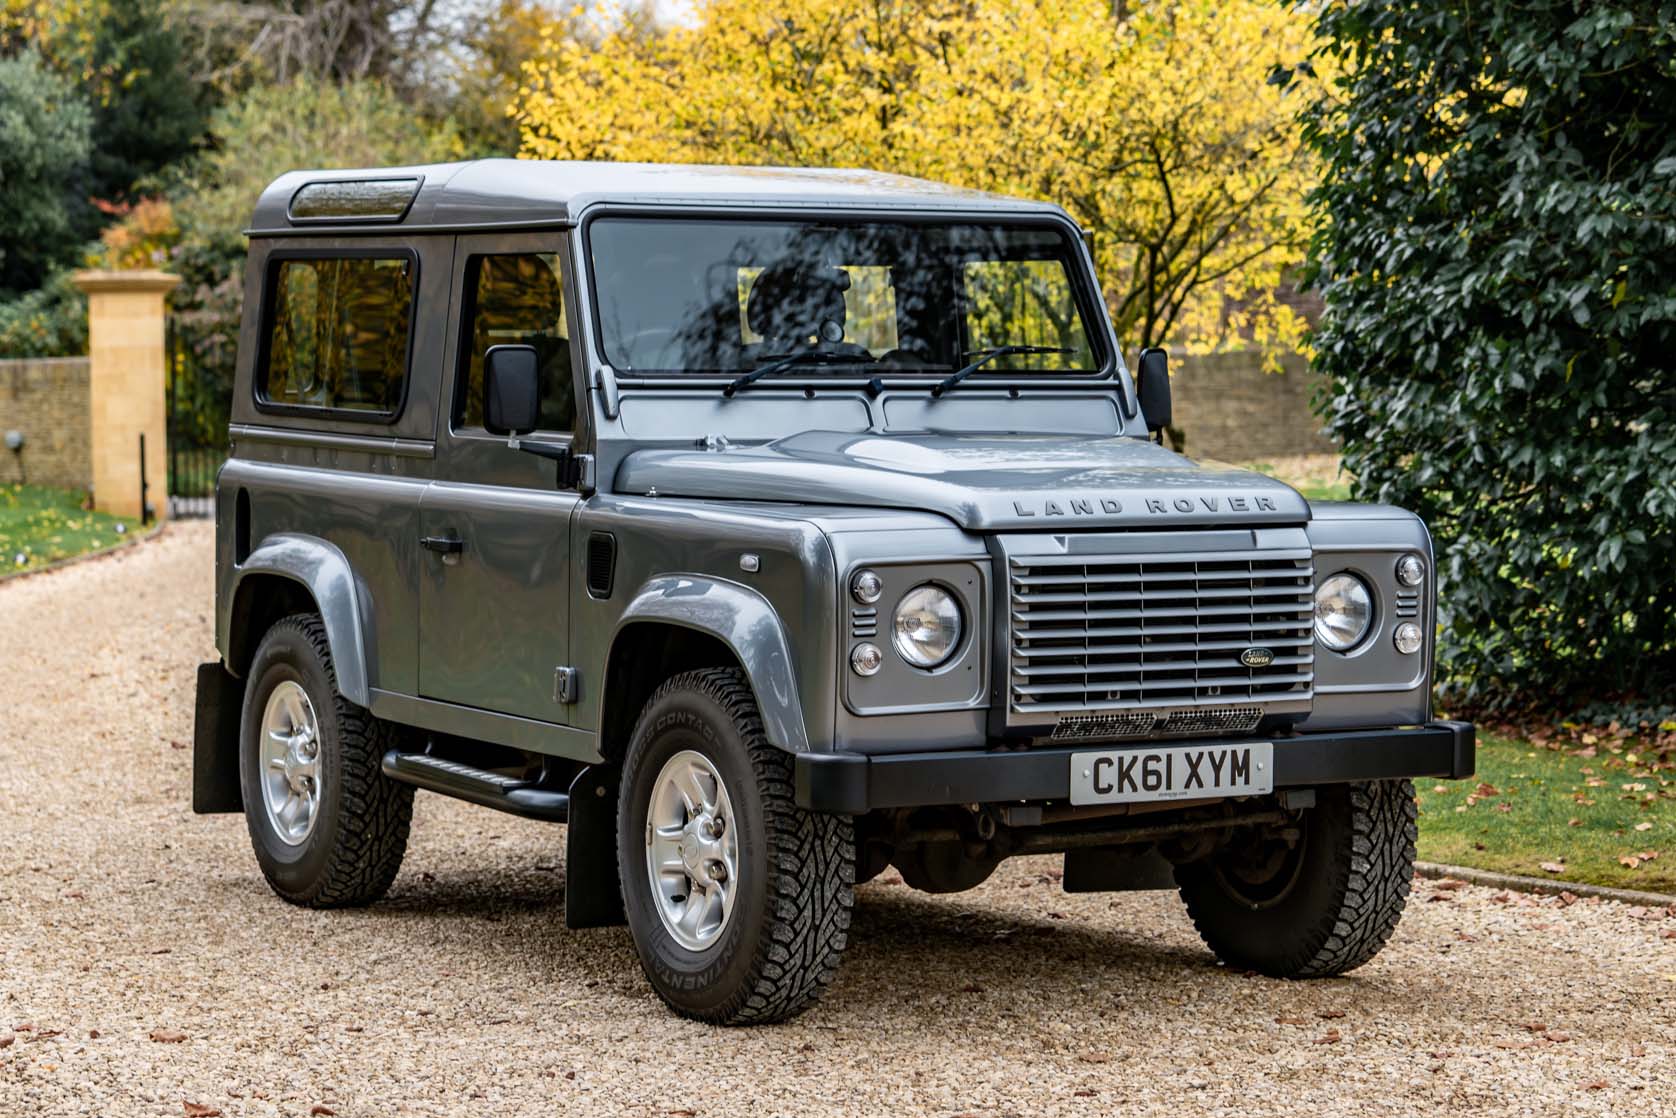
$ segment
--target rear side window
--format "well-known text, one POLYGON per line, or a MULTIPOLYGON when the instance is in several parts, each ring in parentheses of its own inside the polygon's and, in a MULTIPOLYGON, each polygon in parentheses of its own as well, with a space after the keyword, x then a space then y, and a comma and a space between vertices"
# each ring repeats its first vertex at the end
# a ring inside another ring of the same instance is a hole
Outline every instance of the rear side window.
POLYGON ((351 412, 369 418, 393 415, 400 407, 407 375, 414 289, 413 262, 407 258, 348 257, 281 260, 273 272, 265 367, 258 386, 260 402, 270 405, 351 412))
POLYGON ((462 373, 455 409, 456 430, 482 428, 484 367, 487 350, 495 345, 529 345, 538 355, 541 396, 538 429, 553 432, 572 432, 576 423, 576 408, 559 260, 554 253, 473 256, 468 264, 462 373))

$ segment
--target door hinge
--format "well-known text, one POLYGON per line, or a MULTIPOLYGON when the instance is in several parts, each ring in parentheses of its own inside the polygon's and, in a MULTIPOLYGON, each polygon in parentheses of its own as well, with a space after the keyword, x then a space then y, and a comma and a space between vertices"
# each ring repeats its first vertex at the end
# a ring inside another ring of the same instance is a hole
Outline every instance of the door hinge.
POLYGON ((577 668, 566 666, 555 667, 554 675, 553 694, 554 703, 571 704, 577 702, 579 695, 579 685, 577 668))

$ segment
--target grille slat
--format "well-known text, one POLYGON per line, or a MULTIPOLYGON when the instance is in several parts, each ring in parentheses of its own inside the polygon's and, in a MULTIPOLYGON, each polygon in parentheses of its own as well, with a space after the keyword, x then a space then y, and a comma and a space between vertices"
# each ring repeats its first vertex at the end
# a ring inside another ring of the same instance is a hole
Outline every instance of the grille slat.
MULTIPOLYGON (((1114 663, 1110 666, 1018 666, 1013 669, 1015 675, 1026 678, 1054 677, 1068 675, 1095 675, 1136 674, 1146 670, 1155 671, 1164 670, 1159 668, 1143 669, 1139 663, 1126 664, 1114 663)), ((1191 668, 1200 672, 1211 669, 1243 672, 1249 670, 1238 659, 1184 660, 1180 666, 1183 669, 1191 668)), ((1276 658, 1270 666, 1283 667, 1312 666, 1313 657, 1295 655, 1276 658)))
MULTIPOLYGON (((1033 622, 1095 619, 1102 620, 1127 620, 1157 617, 1250 617, 1255 611, 1252 605, 1236 606, 1186 606, 1150 607, 1143 602, 1138 608, 1125 610, 1026 610, 1018 608, 1021 604, 1016 598, 1013 615, 1016 620, 1033 622)), ((1273 607, 1265 612, 1285 612, 1287 606, 1306 606, 1310 596, 1301 594, 1295 601, 1288 599, 1264 599, 1265 603, 1273 607)), ((1172 594, 1171 603, 1179 600, 1172 594)))
MULTIPOLYGON (((1269 634, 1282 633, 1299 633, 1307 636, 1310 629, 1310 622, 1286 622, 1288 623, 1151 626, 1090 627, 1082 636, 1189 635, 1199 633, 1238 633, 1253 632, 1269 634)), ((1030 640, 1050 638, 1059 634, 1059 630, 1046 627, 1035 629, 1014 627, 1015 640, 1030 640)))
POLYGON ((1295 599, 1300 596, 1294 588, 1210 588, 1185 589, 1176 594, 1167 594, 1157 591, 1138 590, 1121 592, 1109 591, 1105 592, 1093 591, 1086 593, 1042 593, 1014 594, 1013 602, 1043 603, 1090 602, 1146 602, 1149 598, 1168 597, 1192 597, 1200 600, 1241 599, 1259 598, 1268 599, 1295 599))
POLYGON ((1149 551, 1143 554, 1014 555, 1009 558, 1011 639, 1009 678, 1011 713, 1028 724, 1079 720, 1075 735, 1118 734, 1189 732, 1215 726, 1254 726, 1265 704, 1308 703, 1313 688, 1313 564, 1309 551, 1288 549, 1238 553, 1149 551), (1251 648, 1269 649, 1273 659, 1257 668, 1243 664, 1238 653, 1251 648), (1091 724, 1087 712, 1157 711, 1152 719, 1103 714, 1091 724))

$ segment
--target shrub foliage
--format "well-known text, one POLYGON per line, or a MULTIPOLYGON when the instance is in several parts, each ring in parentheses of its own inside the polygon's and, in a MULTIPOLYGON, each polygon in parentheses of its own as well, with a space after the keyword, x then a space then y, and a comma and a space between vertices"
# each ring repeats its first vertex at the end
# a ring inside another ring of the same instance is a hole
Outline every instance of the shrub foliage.
POLYGON ((1647 0, 1444 0, 1398 4, 1352 0, 1322 6, 1315 71, 1331 77, 1330 91, 1308 113, 1307 139, 1325 164, 1313 200, 1323 220, 1312 246, 1312 270, 1328 309, 1314 340, 1319 366, 1332 380, 1321 406, 1363 496, 1419 510, 1437 538, 1443 594, 1441 668, 1458 695, 1482 708, 1640 697, 1668 703, 1676 676, 1676 342, 1676 3, 1647 0))

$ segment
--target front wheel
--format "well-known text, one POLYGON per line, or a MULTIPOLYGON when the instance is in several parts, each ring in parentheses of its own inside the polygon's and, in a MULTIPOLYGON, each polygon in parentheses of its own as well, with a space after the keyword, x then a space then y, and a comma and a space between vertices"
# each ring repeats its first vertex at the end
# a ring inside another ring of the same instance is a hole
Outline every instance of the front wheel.
POLYGON ((791 759, 766 741, 753 694, 737 669, 706 669, 675 676, 656 690, 640 718, 627 750, 619 795, 618 860, 626 917, 647 978, 669 1007, 682 1015, 716 1024, 764 1023, 790 1018, 811 1005, 834 976, 845 946, 853 901, 855 850, 853 823, 846 817, 808 811, 795 805, 791 759))
POLYGON ((1294 842, 1278 836, 1239 837, 1211 858, 1176 867, 1176 880, 1189 913, 1206 945, 1228 965, 1276 977, 1307 978, 1339 975, 1360 966, 1377 955, 1396 928, 1410 892, 1416 851, 1417 813, 1411 781, 1399 780, 1328 786, 1317 791, 1317 805, 1303 812, 1294 842))

